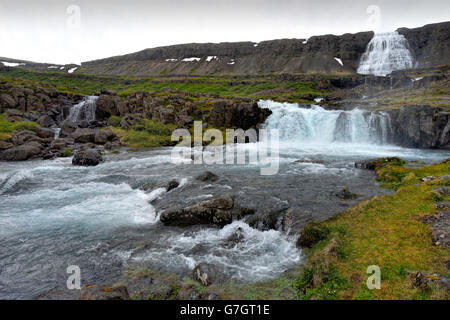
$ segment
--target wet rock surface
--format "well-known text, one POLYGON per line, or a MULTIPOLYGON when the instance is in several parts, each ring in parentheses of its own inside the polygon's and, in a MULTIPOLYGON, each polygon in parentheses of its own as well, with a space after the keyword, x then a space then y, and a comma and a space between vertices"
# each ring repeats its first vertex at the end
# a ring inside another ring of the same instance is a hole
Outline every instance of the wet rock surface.
POLYGON ((100 151, 99 150, 89 149, 84 149, 86 150, 81 150, 76 153, 75 154, 72 160, 72 164, 74 165, 83 166, 95 166, 103 162, 103 158, 100 151))
POLYGON ((195 205, 172 211, 163 212, 160 217, 161 222, 166 225, 179 226, 187 226, 201 224, 213 224, 219 226, 223 226, 232 222, 232 211, 234 203, 233 197, 229 196, 227 197, 218 198, 203 201, 195 205))

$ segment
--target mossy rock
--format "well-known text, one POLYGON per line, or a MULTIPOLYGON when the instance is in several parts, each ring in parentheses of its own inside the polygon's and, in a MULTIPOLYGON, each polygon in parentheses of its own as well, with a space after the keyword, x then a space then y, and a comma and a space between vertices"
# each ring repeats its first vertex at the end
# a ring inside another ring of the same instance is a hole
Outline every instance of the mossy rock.
POLYGON ((72 149, 65 149, 62 153, 62 157, 70 157, 74 154, 73 153, 72 149))
POLYGON ((316 222, 311 222, 306 225, 302 231, 300 236, 297 242, 297 246, 303 248, 311 248, 315 244, 322 240, 326 239, 330 232, 328 228, 320 223, 316 222))

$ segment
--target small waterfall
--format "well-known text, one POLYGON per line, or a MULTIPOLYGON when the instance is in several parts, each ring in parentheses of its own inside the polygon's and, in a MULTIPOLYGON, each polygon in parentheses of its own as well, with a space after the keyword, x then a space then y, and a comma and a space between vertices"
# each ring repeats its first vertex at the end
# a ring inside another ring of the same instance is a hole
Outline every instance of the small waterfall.
POLYGON ((86 96, 81 102, 73 106, 70 110, 69 115, 67 119, 74 125, 78 126, 82 121, 86 121, 89 124, 95 121, 96 105, 98 98, 97 96, 86 96))
POLYGON ((55 128, 54 131, 54 137, 55 141, 57 138, 58 140, 60 136, 61 128, 55 128))
POLYGON ((388 33, 376 33, 367 46, 365 53, 362 56, 356 73, 363 74, 372 74, 378 76, 385 76, 397 70, 409 69, 413 68, 413 58, 409 49, 409 45, 406 38, 396 32, 392 32, 388 33))
POLYGON ((327 110, 317 105, 312 105, 310 109, 300 108, 297 104, 283 103, 279 103, 271 101, 260 101, 259 106, 263 108, 267 108, 271 110, 272 114, 266 121, 264 125, 265 129, 278 129, 280 141, 291 143, 326 144, 335 142, 340 143, 371 144, 388 144, 392 135, 390 118, 387 113, 378 111, 372 112, 359 109, 354 109, 350 111, 334 110, 327 110))

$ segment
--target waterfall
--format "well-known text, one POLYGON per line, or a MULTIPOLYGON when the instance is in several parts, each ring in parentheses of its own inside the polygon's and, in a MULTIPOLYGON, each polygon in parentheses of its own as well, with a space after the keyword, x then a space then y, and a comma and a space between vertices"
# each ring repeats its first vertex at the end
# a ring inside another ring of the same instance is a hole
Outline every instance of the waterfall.
POLYGON ((385 76, 397 70, 409 69, 413 68, 413 58, 409 49, 409 45, 406 38, 396 32, 392 32, 388 33, 376 33, 367 46, 365 53, 362 56, 356 73, 363 74, 372 74, 378 76, 385 76))
POLYGON ((81 102, 73 106, 70 110, 69 115, 67 119, 73 124, 77 126, 81 121, 85 121, 89 124, 95 121, 96 104, 98 97, 96 96, 86 96, 81 102))
POLYGON ((359 109, 354 109, 350 111, 334 110, 327 110, 317 105, 313 105, 309 108, 300 108, 297 104, 283 103, 279 103, 271 101, 260 101, 259 106, 263 108, 267 108, 271 110, 272 114, 266 121, 264 125, 265 129, 278 129, 280 141, 294 144, 298 143, 315 144, 342 143, 369 144, 388 144, 392 135, 390 117, 386 112, 375 111, 371 112, 359 109))

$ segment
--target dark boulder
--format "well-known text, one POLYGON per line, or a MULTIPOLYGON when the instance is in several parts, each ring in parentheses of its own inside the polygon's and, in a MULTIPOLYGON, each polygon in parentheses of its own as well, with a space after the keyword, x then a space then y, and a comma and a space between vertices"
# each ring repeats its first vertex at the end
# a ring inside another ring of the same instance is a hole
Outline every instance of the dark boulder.
POLYGON ((118 114, 118 110, 116 100, 116 98, 120 99, 119 97, 108 95, 110 94, 102 94, 98 99, 96 103, 96 118, 98 121, 102 121, 112 116, 117 116, 118 114))
POLYGON ((48 115, 44 115, 40 117, 37 122, 40 126, 47 128, 54 126, 55 124, 54 120, 49 116, 48 115))
POLYGON ((211 181, 213 182, 218 180, 218 176, 213 173, 209 171, 204 171, 201 175, 197 176, 196 179, 197 180, 204 182, 211 181))
POLYGON ((96 136, 99 130, 97 129, 81 128, 77 128, 71 135, 75 142, 80 143, 94 143, 95 141, 96 136))
POLYGON ((88 149, 84 150, 81 150, 76 153, 75 154, 72 160, 72 164, 74 165, 87 166, 95 166, 102 162, 103 158, 100 152, 100 151, 93 149, 88 149))
POLYGON ((244 240, 245 240, 245 238, 243 230, 241 227, 237 227, 239 228, 236 228, 235 232, 227 238, 225 245, 226 248, 232 248, 234 247, 244 240))
POLYGON ((0 97, 0 111, 2 111, 8 109, 13 109, 16 107, 16 103, 15 99, 8 94, 1 94, 0 97))
POLYGON ((215 101, 211 110, 209 118, 209 122, 214 125, 219 127, 236 128, 240 128, 246 130, 250 128, 256 128, 261 123, 271 114, 271 110, 260 108, 256 102, 250 100, 238 102, 231 100, 220 99, 215 101))
POLYGON ((30 143, 25 144, 18 146, 10 148, 1 152, 0 155, 0 160, 13 161, 23 161, 37 156, 41 153, 42 147, 37 143, 30 142, 30 143))
POLYGON ((206 200, 194 205, 184 208, 176 210, 163 212, 160 217, 160 221, 165 225, 178 226, 187 226, 201 224, 213 224, 219 226, 223 226, 232 222, 232 210, 234 205, 234 201, 232 197, 222 197, 209 200, 206 200))
POLYGON ((175 180, 173 180, 169 182, 166 188, 167 189, 167 193, 168 192, 178 187, 179 186, 179 182, 175 180))
POLYGON ((104 130, 99 130, 95 133, 94 142, 97 144, 104 144, 108 142, 112 141, 117 138, 116 135, 110 130, 106 129, 104 130))

